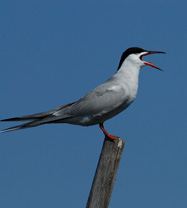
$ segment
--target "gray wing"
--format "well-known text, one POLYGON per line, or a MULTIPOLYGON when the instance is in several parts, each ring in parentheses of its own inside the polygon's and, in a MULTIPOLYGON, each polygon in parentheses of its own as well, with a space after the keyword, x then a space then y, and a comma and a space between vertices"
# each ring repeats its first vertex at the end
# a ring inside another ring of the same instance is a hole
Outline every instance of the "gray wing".
MULTIPOLYGON (((68 115, 73 117, 78 116, 82 116, 91 115, 96 116, 101 114, 103 115, 108 113, 114 110, 125 103, 126 100, 128 100, 128 96, 126 92, 125 93, 125 89, 118 85, 110 85, 112 84, 107 82, 102 85, 101 85, 96 88, 79 100, 69 107, 69 108, 66 113, 66 116, 68 113, 68 115)), ((64 115, 64 109, 58 111, 54 114, 60 119, 63 119, 64 115)))
POLYGON ((3 132, 32 127, 47 123, 55 123, 60 122, 64 120, 74 118, 80 116, 92 116, 94 117, 99 116, 103 116, 117 109, 125 103, 126 106, 122 107, 125 108, 128 106, 128 100, 129 96, 125 91, 124 86, 123 88, 119 85, 115 85, 109 81, 97 87, 89 93, 82 98, 76 102, 67 104, 61 106, 56 109, 42 113, 26 116, 18 117, 2 120, 3 121, 22 121, 31 120, 31 122, 16 126, 5 130, 0 132, 3 132))

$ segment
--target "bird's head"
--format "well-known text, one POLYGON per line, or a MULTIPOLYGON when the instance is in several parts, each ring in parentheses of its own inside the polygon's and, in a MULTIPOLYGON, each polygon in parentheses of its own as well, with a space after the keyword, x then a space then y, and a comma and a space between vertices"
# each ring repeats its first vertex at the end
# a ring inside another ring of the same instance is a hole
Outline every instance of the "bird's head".
POLYGON ((162 69, 161 69, 156 66, 151 63, 153 62, 147 62, 141 59, 145 56, 151 54, 161 53, 165 53, 166 52, 155 51, 151 51, 145 50, 141 48, 136 47, 132 47, 130 48, 129 48, 122 54, 121 59, 119 64, 118 69, 119 70, 123 64, 129 65, 130 66, 134 66, 140 68, 141 68, 146 65, 153 67, 162 71, 162 69))

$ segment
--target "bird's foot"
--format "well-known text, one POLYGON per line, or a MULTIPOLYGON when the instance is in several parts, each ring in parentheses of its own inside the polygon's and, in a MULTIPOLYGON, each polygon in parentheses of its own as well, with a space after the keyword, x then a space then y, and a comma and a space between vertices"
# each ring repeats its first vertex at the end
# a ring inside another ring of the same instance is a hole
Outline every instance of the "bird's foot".
POLYGON ((99 124, 100 127, 103 132, 107 138, 108 138, 112 140, 116 139, 117 137, 117 136, 109 134, 108 133, 104 128, 103 123, 99 124))

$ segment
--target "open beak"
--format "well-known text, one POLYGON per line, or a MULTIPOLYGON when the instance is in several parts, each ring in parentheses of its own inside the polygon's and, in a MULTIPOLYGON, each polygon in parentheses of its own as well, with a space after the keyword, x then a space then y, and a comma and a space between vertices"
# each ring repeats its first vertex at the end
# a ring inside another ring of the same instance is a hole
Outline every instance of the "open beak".
POLYGON ((160 70, 162 71, 164 71, 151 63, 153 62, 147 62, 142 60, 142 57, 150 54, 160 53, 164 53, 166 52, 154 51, 148 51, 148 52, 140 56, 140 60, 144 62, 145 64, 160 70))

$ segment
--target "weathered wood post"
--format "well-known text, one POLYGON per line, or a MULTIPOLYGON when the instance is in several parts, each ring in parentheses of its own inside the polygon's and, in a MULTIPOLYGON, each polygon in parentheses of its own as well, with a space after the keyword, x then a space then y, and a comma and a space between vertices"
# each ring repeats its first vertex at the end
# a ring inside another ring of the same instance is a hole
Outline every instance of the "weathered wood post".
POLYGON ((112 140, 105 137, 102 150, 100 156, 96 171, 89 196, 86 208, 108 208, 110 200, 118 169, 122 153, 124 147, 125 141, 117 137, 116 139, 112 140))

